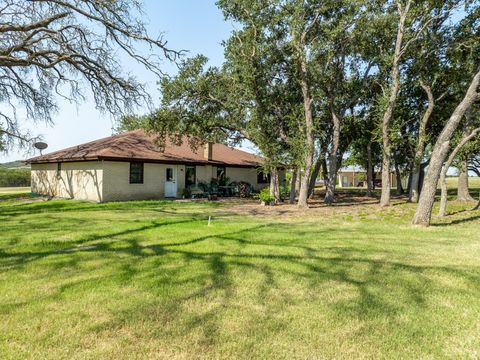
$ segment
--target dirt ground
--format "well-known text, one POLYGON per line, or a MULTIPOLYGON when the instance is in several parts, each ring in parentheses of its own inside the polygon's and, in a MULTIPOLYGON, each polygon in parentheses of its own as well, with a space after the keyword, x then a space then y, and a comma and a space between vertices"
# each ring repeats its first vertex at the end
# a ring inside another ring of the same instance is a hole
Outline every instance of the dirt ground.
MULTIPOLYGON (((368 197, 359 191, 340 191, 337 196, 334 204, 328 206, 323 202, 324 194, 319 192, 309 199, 309 209, 300 209, 294 204, 289 204, 288 200, 274 206, 264 206, 260 204, 258 200, 248 199, 226 199, 218 200, 228 205, 228 211, 241 215, 288 217, 292 217, 315 216, 334 212, 339 215, 344 215, 375 214, 386 210, 378 206, 379 201, 378 197, 368 197)), ((395 195, 392 199, 392 207, 407 201, 406 196, 399 197, 395 195)))

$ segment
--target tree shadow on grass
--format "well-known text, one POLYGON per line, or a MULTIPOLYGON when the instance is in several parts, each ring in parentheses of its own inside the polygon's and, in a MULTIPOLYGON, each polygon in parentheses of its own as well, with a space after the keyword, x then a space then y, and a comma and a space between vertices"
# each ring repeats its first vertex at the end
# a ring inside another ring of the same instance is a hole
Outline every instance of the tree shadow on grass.
MULTIPOLYGON (((399 262, 367 258, 368 254, 358 257, 358 249, 343 248, 340 256, 320 255, 318 251, 308 248, 303 255, 262 253, 252 254, 223 252, 221 251, 204 253, 176 248, 184 244, 156 245, 141 245, 132 243, 132 247, 123 248, 120 250, 134 256, 166 256, 172 259, 180 257, 184 259, 192 266, 199 262, 209 269, 209 273, 191 278, 189 291, 160 301, 153 301, 142 309, 131 308, 122 310, 119 319, 104 325, 104 329, 145 321, 151 313, 168 311, 171 321, 176 321, 185 334, 200 330, 205 344, 209 346, 215 344, 222 329, 222 317, 238 305, 237 295, 239 279, 235 277, 242 273, 249 277, 254 272, 259 275, 251 298, 253 303, 245 304, 247 313, 245 316, 250 316, 248 308, 262 307, 262 323, 253 321, 251 331, 259 331, 258 327, 265 326, 265 322, 272 321, 292 303, 318 301, 314 293, 322 294, 326 287, 342 284, 354 289, 355 297, 347 299, 340 298, 330 306, 342 316, 365 320, 381 317, 392 318, 401 317, 406 308, 427 308, 426 295, 436 286, 431 279, 431 274, 442 274, 467 281, 471 290, 451 289, 442 289, 443 293, 467 291, 479 293, 480 276, 472 274, 469 270, 444 266, 412 265, 399 262), (305 294, 292 294, 282 281, 286 278, 290 279, 289 284, 301 283, 310 290, 305 294), (391 299, 400 293, 403 300, 399 303, 391 299), (200 307, 203 302, 205 308, 200 307)), ((173 275, 166 278, 164 276, 158 285, 175 287, 177 281, 173 275)), ((234 234, 230 233, 216 236, 217 240, 234 234)), ((202 241, 212 237, 197 240, 202 241)))
MULTIPOLYGON (((142 226, 99 235, 90 235, 70 243, 68 248, 52 249, 47 251, 11 253, 0 250, 0 265, 13 268, 47 258, 54 258, 52 270, 58 272, 63 267, 75 267, 85 254, 95 254, 117 270, 113 275, 82 280, 74 280, 59 287, 48 298, 67 301, 69 292, 86 284, 95 283, 97 287, 112 282, 119 288, 133 283, 143 291, 153 295, 143 302, 111 311, 113 318, 91 327, 91 332, 100 333, 123 327, 146 323, 158 329, 149 334, 165 333, 169 329, 171 336, 188 336, 194 332, 200 339, 198 345, 208 350, 215 345, 225 329, 224 318, 242 306, 249 321, 242 326, 251 327, 246 332, 264 332, 270 334, 282 331, 272 326, 280 315, 289 311, 289 306, 306 306, 311 302, 326 306, 323 293, 336 287, 349 289, 350 297, 332 296, 327 308, 336 313, 338 317, 369 320, 381 317, 392 319, 402 316, 406 308, 427 308, 426 297, 438 286, 432 278, 432 273, 468 282, 468 289, 444 288, 443 293, 468 291, 480 295, 480 275, 467 267, 420 265, 392 260, 388 253, 347 245, 341 247, 304 245, 301 241, 284 243, 282 231, 296 227, 298 233, 304 232, 302 225, 261 223, 238 230, 209 233, 180 241, 160 240, 145 245, 137 235, 143 231, 160 229, 168 225, 174 226, 199 220, 195 218, 161 222, 152 222, 142 226), (273 225, 277 237, 269 242, 261 237, 273 225), (401 297, 401 301, 391 301, 396 297, 401 297), (246 300, 245 290, 251 292, 246 300), (245 280, 251 285, 243 285, 245 280)), ((17 304, 8 304, 0 309, 7 313, 25 306, 25 301, 17 304)), ((324 229, 333 238, 343 236, 341 229, 330 228, 324 229)), ((51 265, 42 263, 46 267, 51 265)))
MULTIPOLYGON (((446 222, 436 223, 432 223, 431 226, 436 227, 442 227, 467 223, 476 221, 480 220, 480 215, 472 215, 472 216, 460 218, 461 219, 456 219, 446 222)), ((459 213, 453 213, 448 216, 453 216, 459 213)))
POLYGON ((174 200, 156 200, 134 201, 99 203, 84 201, 58 199, 58 200, 24 202, 14 204, 0 205, 0 216, 5 217, 12 217, 22 215, 28 215, 51 212, 83 212, 87 211, 91 212, 100 211, 133 211, 137 210, 146 211, 153 211, 165 213, 178 214, 177 210, 202 207, 214 209, 222 205, 214 202, 196 202, 192 204, 181 202, 177 202, 174 200), (165 209, 168 205, 172 208, 169 210, 165 209))

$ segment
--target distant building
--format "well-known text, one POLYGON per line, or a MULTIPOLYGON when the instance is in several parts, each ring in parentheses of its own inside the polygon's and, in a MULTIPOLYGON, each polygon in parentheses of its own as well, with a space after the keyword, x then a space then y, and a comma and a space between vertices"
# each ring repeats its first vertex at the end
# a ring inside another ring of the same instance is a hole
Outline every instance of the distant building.
MULTIPOLYGON (((367 187, 366 178, 367 180, 367 174, 366 170, 359 166, 349 166, 341 168, 338 172, 338 181, 337 186, 338 188, 349 187, 367 187)), ((381 171, 375 170, 375 174, 374 178, 376 187, 381 187, 381 180, 382 176, 381 171)), ((390 174, 391 187, 396 188, 397 186, 397 182, 394 170, 390 174)), ((402 178, 402 186, 406 189, 408 179, 402 178)))

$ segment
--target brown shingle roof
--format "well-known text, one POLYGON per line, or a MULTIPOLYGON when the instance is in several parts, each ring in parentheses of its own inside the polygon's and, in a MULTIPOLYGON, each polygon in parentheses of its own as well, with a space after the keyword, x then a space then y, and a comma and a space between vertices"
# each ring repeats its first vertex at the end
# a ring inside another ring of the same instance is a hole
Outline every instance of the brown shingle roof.
POLYGON ((203 147, 192 150, 185 135, 182 145, 176 145, 167 140, 163 151, 155 143, 155 136, 147 134, 142 130, 134 130, 72 147, 29 159, 27 163, 41 163, 64 162, 96 160, 109 160, 128 161, 135 160, 149 162, 207 164, 228 165, 233 166, 256 167, 261 165, 262 161, 261 157, 240 150, 234 149, 222 144, 213 144, 213 156, 211 162, 204 158, 204 154, 203 147))

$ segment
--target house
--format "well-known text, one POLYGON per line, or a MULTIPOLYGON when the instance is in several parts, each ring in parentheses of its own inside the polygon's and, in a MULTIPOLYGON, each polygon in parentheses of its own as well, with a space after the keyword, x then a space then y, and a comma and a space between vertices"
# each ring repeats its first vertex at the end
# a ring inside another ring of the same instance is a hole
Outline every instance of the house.
MULTIPOLYGON (((339 169, 337 178, 338 180, 337 188, 352 187, 367 187, 366 179, 367 175, 366 170, 361 167, 357 166, 349 166, 339 169)), ((397 181, 394 170, 390 174, 390 180, 392 189, 397 187, 397 181)), ((376 182, 376 186, 381 187, 381 185, 377 182, 381 182, 382 175, 381 171, 375 171, 374 177, 376 182)), ((408 180, 407 178, 402 177, 402 186, 406 188, 408 180)))
MULTIPOLYGON (((257 190, 269 185, 269 177, 261 171, 262 157, 220 144, 207 143, 196 149, 191 148, 185 135, 180 146, 167 139, 162 150, 156 143, 154 135, 147 134, 142 130, 134 130, 83 144, 29 159, 27 162, 31 164, 32 182, 32 193, 56 197, 97 201, 98 202, 139 199, 180 198, 185 187, 195 187, 200 182, 210 182, 211 179, 248 182, 257 190)), ((280 171, 280 181, 284 180, 284 172, 280 171)))

